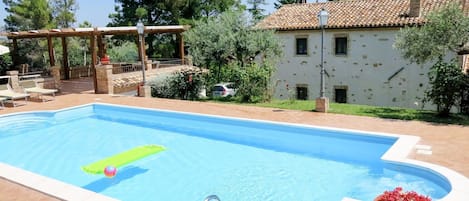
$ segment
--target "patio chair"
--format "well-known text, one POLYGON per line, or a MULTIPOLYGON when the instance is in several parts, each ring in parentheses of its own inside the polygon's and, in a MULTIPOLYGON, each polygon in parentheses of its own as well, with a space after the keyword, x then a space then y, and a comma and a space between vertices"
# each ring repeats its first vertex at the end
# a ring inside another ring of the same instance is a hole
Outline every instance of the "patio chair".
POLYGON ((25 93, 30 94, 36 94, 38 98, 42 100, 43 102, 53 100, 55 99, 55 93, 59 90, 55 89, 45 89, 37 85, 36 81, 32 80, 24 80, 19 82, 20 85, 23 89, 25 93), (45 100, 44 95, 48 95, 52 96, 52 99, 46 99, 45 100))
POLYGON ((0 105, 1 105, 0 109, 4 109, 4 101, 7 99, 4 97, 0 97, 0 105))
POLYGON ((18 106, 19 104, 15 103, 15 100, 23 99, 25 100, 25 104, 21 104, 22 105, 26 104, 30 95, 25 93, 18 93, 12 90, 9 84, 4 84, 0 85, 0 97, 6 98, 8 102, 10 100, 14 107, 18 106))

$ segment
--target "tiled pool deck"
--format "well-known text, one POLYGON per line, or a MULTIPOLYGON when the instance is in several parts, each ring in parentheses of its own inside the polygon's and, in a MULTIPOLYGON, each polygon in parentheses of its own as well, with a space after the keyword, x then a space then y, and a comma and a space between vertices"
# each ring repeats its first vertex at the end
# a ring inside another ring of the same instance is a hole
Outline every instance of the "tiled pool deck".
MULTIPOLYGON (((345 115, 283 110, 278 110, 270 108, 250 107, 235 105, 159 99, 93 94, 92 81, 88 79, 76 80, 64 81, 64 86, 54 101, 44 102, 32 101, 25 105, 14 108, 8 106, 4 110, 0 110, 0 114, 39 110, 52 110, 96 102, 116 104, 172 110, 228 116, 286 122, 368 131, 413 135, 421 137, 421 144, 430 145, 432 149, 432 155, 418 154, 414 151, 408 158, 429 162, 449 168, 469 177, 469 126, 447 125, 413 121, 405 121, 345 115)), ((44 201, 53 200, 60 200, 12 182, 0 177, 0 201, 9 200, 25 201, 36 200, 44 201)))

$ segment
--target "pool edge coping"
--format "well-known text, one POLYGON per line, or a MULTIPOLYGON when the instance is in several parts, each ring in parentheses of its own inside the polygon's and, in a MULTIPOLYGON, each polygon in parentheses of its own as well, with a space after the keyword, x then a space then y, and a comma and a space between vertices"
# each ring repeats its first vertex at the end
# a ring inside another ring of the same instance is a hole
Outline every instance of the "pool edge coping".
MULTIPOLYGON (((362 135, 388 137, 397 138, 397 140, 385 153, 380 159, 386 162, 406 165, 421 169, 428 169, 443 176, 449 183, 451 187, 451 191, 439 201, 458 201, 469 196, 469 179, 457 172, 443 166, 407 158, 408 156, 420 140, 420 137, 410 135, 368 131, 321 126, 308 124, 292 123, 275 121, 227 116, 180 111, 124 105, 98 102, 85 104, 54 110, 37 110, 0 115, 0 117, 37 112, 45 112, 54 113, 84 107, 96 105, 102 105, 140 109, 170 112, 184 114, 197 115, 227 119, 250 121, 284 125, 296 126, 350 132, 362 135)), ((91 191, 86 189, 35 173, 0 162, 0 177, 23 186, 27 187, 59 199, 67 200, 94 201, 116 201, 117 199, 91 191)))

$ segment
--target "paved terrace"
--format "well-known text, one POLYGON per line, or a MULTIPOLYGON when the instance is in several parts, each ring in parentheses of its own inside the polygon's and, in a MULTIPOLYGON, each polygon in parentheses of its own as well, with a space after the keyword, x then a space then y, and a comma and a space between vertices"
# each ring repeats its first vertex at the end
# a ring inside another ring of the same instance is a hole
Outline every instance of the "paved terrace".
MULTIPOLYGON (((0 110, 0 114, 4 114, 27 111, 40 110, 52 110, 90 103, 97 102, 173 110, 209 114, 276 121, 306 124, 322 126, 401 134, 416 135, 422 138, 420 144, 431 145, 433 151, 433 155, 423 155, 411 153, 409 158, 437 164, 450 168, 469 177, 469 126, 445 125, 413 121, 404 121, 345 115, 283 110, 279 111, 271 108, 212 103, 146 98, 93 94, 92 79, 64 80, 62 91, 55 100, 43 103, 38 101, 31 101, 26 105, 13 108, 8 106, 4 110, 0 110)), ((44 194, 22 186, 7 180, 0 178, 0 201, 9 200, 26 201, 35 200, 40 201, 59 200, 44 194)))

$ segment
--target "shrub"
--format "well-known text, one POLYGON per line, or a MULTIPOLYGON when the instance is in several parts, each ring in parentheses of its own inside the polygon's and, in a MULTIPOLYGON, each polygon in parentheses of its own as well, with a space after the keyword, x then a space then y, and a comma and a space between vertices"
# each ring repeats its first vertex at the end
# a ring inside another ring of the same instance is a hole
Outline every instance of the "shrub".
POLYGON ((392 191, 386 191, 382 194, 375 198, 374 201, 432 201, 430 200, 432 199, 427 196, 420 195, 417 193, 413 191, 407 192, 403 192, 403 190, 401 187, 397 187, 392 191))
POLYGON ((4 75, 6 71, 10 69, 12 65, 12 61, 10 55, 8 54, 4 54, 6 55, 0 55, 0 75, 4 75))
POLYGON ((174 93, 171 89, 169 79, 167 75, 160 75, 149 81, 148 84, 149 85, 151 86, 151 93, 152 97, 165 98, 174 98, 174 93))
POLYGON ((199 93, 205 85, 204 73, 201 69, 197 68, 187 68, 176 72, 165 78, 163 76, 153 79, 149 84, 152 88, 152 96, 163 98, 177 98, 185 100, 194 100, 199 98, 199 93))
POLYGON ((240 97, 240 102, 254 102, 265 101, 270 100, 271 96, 271 92, 270 88, 271 82, 270 78, 273 71, 273 69, 266 65, 260 65, 253 63, 246 67, 239 67, 235 68, 235 72, 232 76, 236 79, 235 81, 237 88, 236 96, 240 97))
POLYGON ((426 91, 426 95, 425 100, 429 100, 436 104, 438 108, 439 116, 449 116, 452 107, 459 104, 459 102, 461 99, 464 75, 461 70, 458 66, 456 60, 449 63, 444 62, 440 59, 431 69, 429 73, 431 88, 426 91))
POLYGON ((108 52, 107 52, 112 62, 134 62, 138 60, 138 48, 136 44, 132 42, 123 42, 123 43, 116 45, 114 45, 109 48, 108 47, 108 52))

